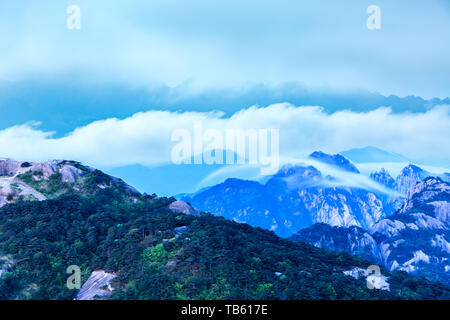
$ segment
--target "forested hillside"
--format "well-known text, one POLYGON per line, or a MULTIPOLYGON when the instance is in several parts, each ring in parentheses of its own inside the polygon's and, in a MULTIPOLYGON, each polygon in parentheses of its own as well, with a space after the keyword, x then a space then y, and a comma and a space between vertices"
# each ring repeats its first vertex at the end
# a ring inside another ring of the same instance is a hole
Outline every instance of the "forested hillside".
POLYGON ((81 267, 84 283, 94 270, 103 270, 118 275, 112 282, 113 291, 111 299, 392 299, 415 298, 449 298, 449 288, 442 285, 411 277, 402 272, 391 275, 383 271, 389 280, 390 290, 368 290, 365 278, 356 279, 343 273, 356 267, 367 268, 371 263, 344 253, 331 253, 304 243, 295 243, 278 237, 272 232, 229 221, 203 213, 198 217, 174 212, 167 208, 174 199, 135 195, 116 187, 108 187, 91 196, 83 196, 71 193, 52 200, 38 201, 19 201, 14 204, 9 204, 0 209, 0 257, 9 261, 8 271, 3 274, 0 281, 0 299, 73 299, 78 291, 66 288, 66 268, 70 265, 77 265, 81 267))

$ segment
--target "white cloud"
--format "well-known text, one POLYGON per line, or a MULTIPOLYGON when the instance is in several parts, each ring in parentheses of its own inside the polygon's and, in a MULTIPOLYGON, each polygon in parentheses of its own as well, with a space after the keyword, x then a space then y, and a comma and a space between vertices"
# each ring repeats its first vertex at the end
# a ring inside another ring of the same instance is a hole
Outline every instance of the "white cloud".
POLYGON ((133 85, 160 83, 173 85, 192 80, 201 87, 243 84, 250 82, 274 84, 290 81, 303 83, 308 86, 347 89, 361 88, 391 94, 447 97, 450 69, 449 58, 450 50, 449 39, 450 21, 447 0, 430 0, 426 2, 403 0, 377 0, 382 12, 382 30, 371 31, 366 28, 366 9, 372 2, 353 0, 342 2, 331 0, 313 1, 271 0, 217 0, 213 1, 197 0, 184 1, 166 0, 138 1, 76 0, 81 9, 81 29, 75 31, 66 29, 67 7, 72 1, 37 0, 5 1, 0 6, 0 78, 20 79, 37 74, 41 76, 68 74, 75 78, 99 83, 114 80, 133 85))
POLYGON ((171 150, 176 143, 171 141, 172 132, 177 129, 193 130, 194 121, 202 121, 205 131, 208 127, 224 131, 229 128, 258 129, 279 128, 280 138, 280 158, 300 159, 317 150, 333 153, 352 148, 370 145, 400 153, 412 160, 427 163, 430 158, 448 168, 450 159, 450 106, 436 107, 425 113, 411 113, 393 114, 389 108, 382 108, 366 113, 343 111, 328 114, 319 107, 295 107, 289 104, 276 104, 263 108, 252 107, 234 114, 230 118, 226 118, 220 113, 150 111, 136 114, 123 120, 113 118, 94 122, 86 126, 78 128, 63 138, 53 138, 53 133, 39 130, 38 124, 32 123, 11 127, 0 131, 0 144, 1 156, 25 160, 72 159, 105 169, 130 164, 156 165, 170 162, 171 150))

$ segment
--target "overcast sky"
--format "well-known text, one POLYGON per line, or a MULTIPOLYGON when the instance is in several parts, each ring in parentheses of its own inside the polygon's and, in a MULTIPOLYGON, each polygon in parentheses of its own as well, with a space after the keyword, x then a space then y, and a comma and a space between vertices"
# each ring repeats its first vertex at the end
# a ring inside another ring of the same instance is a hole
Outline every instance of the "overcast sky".
POLYGON ((411 99, 404 99, 396 109, 381 105, 364 108, 342 106, 334 108, 332 96, 327 96, 327 106, 302 107, 305 102, 294 102, 281 95, 278 100, 289 104, 266 105, 239 111, 245 105, 229 108, 227 115, 186 107, 179 111, 154 104, 146 108, 133 104, 146 99, 119 99, 113 108, 109 102, 123 88, 164 88, 188 85, 190 89, 231 95, 253 85, 281 86, 289 82, 320 92, 348 92, 359 89, 402 96, 415 95, 425 98, 450 96, 450 5, 448 0, 372 0, 322 1, 250 0, 125 0, 121 1, 87 0, 56 1, 52 0, 0 0, 0 103, 2 116, 13 121, 0 121, 0 155, 24 160, 73 159, 104 168, 133 164, 156 165, 170 162, 171 132, 181 128, 191 129, 194 121, 202 120, 222 131, 228 127, 251 128, 280 128, 280 156, 287 158, 303 157, 314 150, 333 152, 370 145, 400 153, 412 160, 450 167, 450 106, 429 105, 417 110, 411 99), (81 30, 70 30, 66 27, 67 7, 74 4, 81 8, 81 30), (370 30, 366 27, 367 7, 374 4, 381 8, 381 30, 370 30), (113 83, 110 89, 77 100, 80 91, 71 94, 71 83, 93 89, 113 83), (15 90, 14 83, 24 87, 30 83, 30 90, 15 90), (68 124, 61 135, 59 121, 68 124), (39 119, 44 125, 26 122, 39 119), (61 117, 63 108, 70 117, 61 117), (111 113, 102 111, 110 107, 111 113), (32 118, 19 116, 29 114, 32 118))
POLYGON ((251 83, 277 84, 289 81, 299 82, 307 86, 345 90, 358 88, 403 96, 412 94, 428 98, 450 96, 450 5, 448 0, 397 0, 393 1, 377 0, 315 1, 257 0, 153 0, 149 1, 129 0, 76 0, 64 1, 42 0, 24 0, 18 1, 0 0, 0 80, 19 81, 31 76, 59 76, 69 74, 83 81, 100 82, 111 81, 134 85, 161 83, 173 86, 188 81, 199 87, 240 86, 251 83), (81 30, 66 29, 67 5, 76 4, 81 8, 81 30), (381 7, 381 30, 368 30, 366 9, 371 3, 381 7))

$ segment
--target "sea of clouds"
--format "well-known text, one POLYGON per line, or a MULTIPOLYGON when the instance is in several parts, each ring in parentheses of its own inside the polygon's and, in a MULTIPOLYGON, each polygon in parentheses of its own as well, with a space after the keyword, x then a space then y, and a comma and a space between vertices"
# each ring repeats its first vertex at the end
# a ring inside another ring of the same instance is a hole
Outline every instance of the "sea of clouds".
POLYGON ((313 151, 322 150, 328 153, 335 153, 352 148, 370 145, 399 153, 414 161, 422 163, 433 163, 447 168, 450 160, 450 106, 439 106, 422 113, 393 113, 390 108, 380 108, 369 112, 359 113, 351 111, 340 111, 328 114, 319 106, 305 106, 297 107, 287 103, 281 103, 262 108, 254 107, 242 110, 227 118, 221 112, 184 112, 152 111, 137 113, 130 117, 123 119, 111 118, 94 122, 74 130, 64 137, 54 138, 54 133, 40 130, 39 123, 32 122, 7 128, 0 131, 0 156, 23 160, 74 159, 103 169, 133 164, 149 166, 171 163, 171 150, 177 143, 171 140, 173 131, 181 129, 193 130, 194 123, 201 121, 205 130, 209 128, 225 132, 228 129, 279 129, 279 145, 281 165, 284 159, 303 159, 313 151))

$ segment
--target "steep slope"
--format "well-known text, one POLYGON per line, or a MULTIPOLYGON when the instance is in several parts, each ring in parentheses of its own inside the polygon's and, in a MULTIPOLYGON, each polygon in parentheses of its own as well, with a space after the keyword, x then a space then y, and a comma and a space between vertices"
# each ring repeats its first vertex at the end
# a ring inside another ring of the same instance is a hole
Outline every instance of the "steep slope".
MULTIPOLYGON (((321 172, 312 166, 296 165, 285 165, 264 184, 256 182, 231 179, 196 194, 191 197, 185 197, 181 200, 189 202, 200 209, 231 220, 248 223, 252 225, 272 230, 279 235, 286 237, 303 228, 308 227, 315 223, 325 223, 335 226, 356 226, 368 228, 378 221, 394 212, 390 202, 383 203, 384 197, 376 192, 355 187, 343 187, 331 176, 323 176, 321 172)), ((352 174, 357 174, 357 170, 348 160, 338 155, 332 156, 317 152, 310 156, 316 160, 339 168, 352 174)))
POLYGON ((138 191, 121 180, 107 175, 100 171, 83 165, 75 161, 57 160, 53 160, 41 163, 21 162, 9 159, 0 159, 0 207, 10 203, 15 203, 22 200, 37 200, 41 201, 57 197, 64 194, 71 193, 84 194, 86 195, 95 193, 102 189, 109 187, 114 187, 126 190, 131 194, 139 195, 138 191))
POLYGON ((438 178, 430 177, 412 187, 409 192, 403 208, 396 214, 375 224, 370 231, 380 244, 380 258, 386 267, 392 270, 398 269, 422 275, 433 280, 440 280, 450 284, 450 265, 449 261, 450 257, 450 185, 438 178))
POLYGON ((297 242, 301 241, 312 244, 317 247, 331 251, 342 252, 347 252, 362 257, 371 261, 376 261, 377 253, 378 252, 377 243, 370 233, 359 227, 336 227, 321 223, 318 223, 308 228, 302 229, 290 237, 291 240, 297 242))
POLYGON ((386 162, 404 162, 408 163, 410 161, 403 156, 399 154, 387 151, 371 146, 368 146, 363 148, 357 148, 341 152, 340 154, 349 159, 355 163, 363 163, 386 162))
POLYGON ((441 179, 447 182, 450 182, 450 173, 443 173, 440 177, 441 179))
POLYGON ((343 170, 355 173, 360 173, 358 169, 347 159, 341 155, 338 154, 334 155, 329 155, 323 152, 318 151, 320 152, 313 152, 309 157, 318 161, 337 167, 343 169, 343 170))
POLYGON ((331 253, 303 243, 295 243, 278 237, 271 232, 226 220, 202 213, 198 217, 173 211, 168 208, 175 200, 141 195, 135 202, 125 191, 108 186, 91 196, 67 195, 51 200, 39 201, 23 201, 0 208, 0 251, 9 256, 7 271, 0 280, 0 299, 67 299, 78 298, 95 299, 96 295, 105 299, 287 299, 449 299, 449 287, 410 277, 403 273, 390 274, 383 269, 383 290, 369 289, 365 277, 355 276, 355 272, 366 270, 370 263, 343 253, 331 253), (66 287, 67 266, 80 266, 82 274, 83 291, 71 290, 66 287))
POLYGON ((385 186, 390 189, 395 189, 396 187, 396 182, 394 178, 390 175, 388 171, 383 168, 382 167, 380 171, 371 173, 370 178, 379 183, 385 186))
POLYGON ((344 251, 363 256, 368 259, 381 264, 390 270, 401 270, 426 277, 431 280, 437 280, 450 284, 450 234, 449 230, 450 222, 450 184, 445 182, 438 178, 429 177, 423 181, 413 185, 409 192, 403 207, 395 214, 376 223, 368 231, 343 228, 338 229, 327 226, 315 226, 299 232, 291 238, 295 241, 303 241, 329 250, 344 251))
POLYGON ((402 170, 396 179, 396 190, 403 195, 406 195, 411 188, 416 184, 426 178, 430 176, 431 174, 425 170, 424 170, 417 166, 410 164, 402 170))

